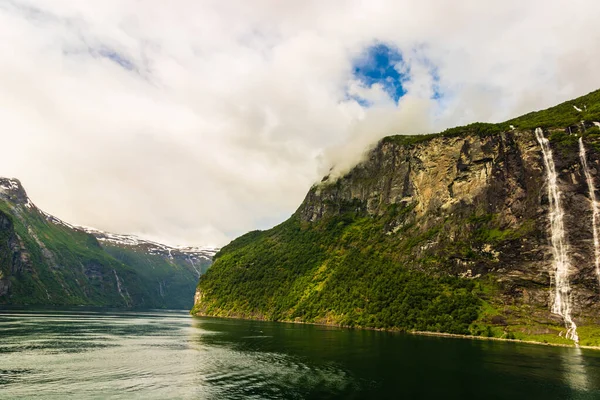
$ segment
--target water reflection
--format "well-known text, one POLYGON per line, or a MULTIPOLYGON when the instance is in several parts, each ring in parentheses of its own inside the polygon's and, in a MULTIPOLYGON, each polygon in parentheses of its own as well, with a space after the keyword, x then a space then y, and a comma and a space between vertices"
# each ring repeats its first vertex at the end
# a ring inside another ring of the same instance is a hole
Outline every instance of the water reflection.
POLYGON ((204 354, 196 362, 196 372, 202 386, 209 389, 210 395, 217 399, 276 398, 328 398, 344 395, 345 398, 354 398, 353 394, 357 386, 357 379, 335 362, 316 362, 307 354, 298 354, 293 351, 293 339, 288 335, 291 331, 284 329, 278 329, 286 326, 279 324, 255 324, 248 322, 240 329, 225 329, 231 324, 235 326, 236 322, 206 319, 195 319, 189 339, 204 354), (290 343, 290 347, 280 346, 282 342, 290 343))
POLYGON ((404 399, 427 398, 461 399, 480 398, 511 399, 600 399, 600 352, 579 349, 557 348, 522 344, 414 336, 393 333, 340 329, 316 326, 189 317, 186 313, 149 312, 139 313, 58 311, 46 312, 4 312, 0 311, 0 398, 21 399, 40 398, 189 399, 249 399, 394 398, 404 399))
POLYGON ((564 374, 564 380, 574 391, 573 395, 579 393, 580 395, 572 398, 577 399, 582 399, 587 397, 581 393, 589 392, 590 388, 586 372, 586 366, 581 347, 564 349, 560 353, 564 374))

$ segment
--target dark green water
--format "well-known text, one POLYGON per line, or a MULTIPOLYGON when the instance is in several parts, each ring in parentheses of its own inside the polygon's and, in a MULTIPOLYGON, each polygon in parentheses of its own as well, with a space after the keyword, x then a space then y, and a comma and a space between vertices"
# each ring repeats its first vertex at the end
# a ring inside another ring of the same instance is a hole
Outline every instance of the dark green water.
POLYGON ((188 399, 279 399, 330 398, 353 399, 600 399, 600 352, 522 344, 413 336, 380 332, 341 329, 313 326, 189 317, 185 312, 129 312, 0 310, 0 399, 38 398, 75 399, 97 398, 188 399))

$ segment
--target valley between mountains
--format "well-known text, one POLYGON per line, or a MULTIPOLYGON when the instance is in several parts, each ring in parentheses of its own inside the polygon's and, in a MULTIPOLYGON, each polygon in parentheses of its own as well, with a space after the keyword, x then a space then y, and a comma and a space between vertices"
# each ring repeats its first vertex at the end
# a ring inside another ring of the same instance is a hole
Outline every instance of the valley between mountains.
POLYGON ((248 232, 221 249, 172 247, 128 235, 111 234, 91 228, 73 226, 36 208, 17 179, 0 178, 0 305, 79 305, 136 308, 192 308, 192 315, 298 322, 415 332, 420 331, 527 340, 558 344, 600 346, 600 213, 597 201, 600 184, 600 90, 580 98, 498 124, 476 123, 435 134, 385 137, 365 153, 364 160, 346 173, 328 175, 310 189, 301 205, 289 219, 269 230, 248 232))

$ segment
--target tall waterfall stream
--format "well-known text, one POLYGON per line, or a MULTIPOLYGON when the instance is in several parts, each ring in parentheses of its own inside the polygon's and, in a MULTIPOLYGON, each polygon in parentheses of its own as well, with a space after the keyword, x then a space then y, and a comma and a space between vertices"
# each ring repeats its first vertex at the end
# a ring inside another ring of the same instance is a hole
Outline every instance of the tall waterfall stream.
POLYGON ((598 220, 600 219, 600 215, 597 202, 594 183, 587 161, 586 152, 583 140, 580 136, 579 141, 579 154, 587 184, 592 208, 592 226, 594 247, 595 263, 595 272, 600 282, 600 242, 598 230, 598 220))
POLYGON ((571 316, 571 290, 569 280, 570 261, 568 256, 566 238, 563 219, 564 213, 561 203, 561 195, 557 181, 557 174, 549 141, 545 138, 541 128, 536 128, 535 133, 537 140, 540 145, 543 154, 543 158, 547 173, 547 182, 548 198, 550 210, 549 214, 550 222, 550 231, 553 254, 555 290, 552 312, 560 315, 563 319, 567 329, 566 338, 573 340, 577 344, 579 340, 577 332, 577 327, 571 316))

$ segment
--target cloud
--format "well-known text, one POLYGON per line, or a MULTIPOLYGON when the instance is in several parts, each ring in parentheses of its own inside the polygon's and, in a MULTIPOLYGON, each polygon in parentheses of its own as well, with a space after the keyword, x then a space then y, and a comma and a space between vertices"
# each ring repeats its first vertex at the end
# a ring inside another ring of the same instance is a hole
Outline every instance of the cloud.
POLYGON ((308 188, 334 165, 340 171, 351 167, 367 147, 387 133, 427 133, 477 120, 498 121, 574 97, 600 87, 600 59, 592 51, 600 40, 600 28, 595 20, 600 4, 591 0, 573 0, 567 8, 561 0, 485 2, 470 0, 447 3, 432 0, 299 2, 257 1, 180 1, 168 4, 158 1, 110 0, 99 2, 0 0, 0 138, 2 145, 0 175, 20 177, 36 204, 66 221, 116 232, 136 233, 175 244, 222 244, 247 230, 270 227, 288 217, 300 203, 308 188), (381 45, 393 50, 384 69, 386 77, 398 73, 390 82, 357 71, 381 45))

